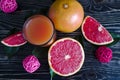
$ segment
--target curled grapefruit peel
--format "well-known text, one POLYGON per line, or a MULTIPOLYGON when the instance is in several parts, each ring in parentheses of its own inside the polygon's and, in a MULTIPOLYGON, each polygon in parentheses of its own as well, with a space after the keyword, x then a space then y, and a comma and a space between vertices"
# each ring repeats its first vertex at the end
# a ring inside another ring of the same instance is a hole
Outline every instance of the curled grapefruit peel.
POLYGON ((107 63, 111 61, 112 57, 112 50, 109 48, 105 46, 100 46, 96 51, 95 55, 98 60, 102 63, 107 63))
POLYGON ((17 0, 1 0, 0 3, 0 8, 3 12, 7 13, 11 13, 15 11, 18 7, 18 5, 16 1, 17 0))
POLYGON ((30 55, 28 56, 24 59, 22 63, 24 68, 27 72, 32 73, 36 71, 40 66, 41 65, 38 59, 36 59, 38 58, 33 55, 30 55))

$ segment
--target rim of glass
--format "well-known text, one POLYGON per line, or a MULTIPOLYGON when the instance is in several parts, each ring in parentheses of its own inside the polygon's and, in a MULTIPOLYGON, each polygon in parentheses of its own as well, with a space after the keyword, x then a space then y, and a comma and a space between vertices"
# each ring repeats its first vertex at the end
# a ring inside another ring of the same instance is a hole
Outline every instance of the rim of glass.
POLYGON ((40 46, 44 46, 48 44, 49 44, 49 43, 56 35, 56 31, 54 25, 54 24, 51 19, 47 16, 39 14, 35 14, 37 15, 34 15, 28 18, 25 22, 23 26, 23 30, 21 31, 23 31, 23 35, 26 40, 30 43, 34 45, 40 46), (51 36, 48 40, 41 44, 36 44, 29 42, 26 38, 24 33, 24 29, 26 26, 26 25, 30 20, 34 18, 39 17, 40 16, 44 16, 49 19, 49 20, 52 25, 53 32, 52 32, 51 36))

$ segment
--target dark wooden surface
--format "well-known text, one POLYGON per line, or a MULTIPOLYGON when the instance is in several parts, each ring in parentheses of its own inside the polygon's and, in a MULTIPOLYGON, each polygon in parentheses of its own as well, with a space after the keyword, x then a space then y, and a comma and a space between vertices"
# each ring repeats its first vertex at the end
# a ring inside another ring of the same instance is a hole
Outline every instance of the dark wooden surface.
MULTIPOLYGON (((96 47, 86 41, 84 43, 85 57, 85 61, 83 66, 81 70, 76 74, 72 76, 68 77, 61 77, 57 75, 52 79, 55 80, 120 80, 120 42, 119 42, 115 45, 110 47, 113 51, 113 57, 111 62, 107 64, 104 64, 97 61, 94 55, 96 47)), ((26 45, 22 46, 15 56, 10 60, 9 61, 3 49, 3 45, 1 43, 0 45, 0 80, 13 79, 15 80, 20 79, 24 79, 31 80, 29 79, 36 80, 50 80, 49 67, 47 61, 47 56, 40 58, 40 61, 42 65, 41 68, 34 73, 32 74, 27 73, 23 68, 22 65, 22 61, 27 55, 31 54, 32 51, 34 46, 32 45, 26 45)), ((55 0, 17 0, 19 7, 15 13, 10 14, 6 14, 1 11, 0 12, 0 40, 4 38, 11 29, 16 28, 20 30, 21 30, 25 20, 30 16, 36 14, 42 14, 47 15, 48 10, 50 6, 53 2, 55 0)), ((79 0, 79 2, 83 5, 85 12, 85 16, 88 15, 95 17, 97 20, 111 32, 113 32, 117 34, 120 34, 120 0, 79 0)), ((81 34, 79 30, 70 34, 65 34, 58 32, 57 33, 57 38, 68 36, 75 38, 77 36, 79 37, 80 33, 81 34)), ((44 54, 46 55, 48 53, 42 53, 39 55, 44 54)))

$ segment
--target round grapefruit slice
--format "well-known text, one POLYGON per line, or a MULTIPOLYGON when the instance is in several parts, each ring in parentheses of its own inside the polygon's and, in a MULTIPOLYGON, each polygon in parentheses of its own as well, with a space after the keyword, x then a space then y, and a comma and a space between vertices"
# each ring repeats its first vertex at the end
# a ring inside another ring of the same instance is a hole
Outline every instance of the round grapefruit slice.
POLYGON ((22 32, 18 32, 16 33, 11 35, 3 39, 1 42, 2 43, 7 46, 11 47, 15 47, 23 45, 28 42, 24 39, 22 32))
POLYGON ((111 35, 106 28, 101 25, 97 20, 90 16, 88 16, 84 19, 81 29, 82 27, 82 31, 83 35, 87 41, 88 41, 93 44, 98 45, 105 45, 113 42, 114 41, 111 35))
POLYGON ((81 68, 83 64, 84 60, 84 51, 82 46, 79 42, 74 39, 70 38, 63 38, 61 39, 60 39, 53 43, 48 52, 48 60, 50 68, 57 74, 61 76, 69 76, 74 74, 78 72, 81 68))

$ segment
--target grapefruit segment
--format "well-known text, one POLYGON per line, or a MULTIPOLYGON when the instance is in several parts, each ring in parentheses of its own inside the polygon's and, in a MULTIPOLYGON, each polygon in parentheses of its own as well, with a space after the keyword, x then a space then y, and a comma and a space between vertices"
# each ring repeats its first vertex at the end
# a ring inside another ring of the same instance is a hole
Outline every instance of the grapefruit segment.
POLYGON ((18 32, 16 33, 11 35, 3 39, 1 42, 3 44, 10 47, 15 47, 23 45, 28 42, 24 39, 22 32, 18 32))
POLYGON ((51 69, 57 74, 61 76, 69 76, 74 74, 78 72, 82 66, 84 61, 84 51, 81 44, 77 41, 71 38, 62 38, 64 39, 60 39, 55 42, 50 48, 48 52, 48 61, 51 69))
POLYGON ((101 25, 97 20, 90 16, 87 16, 84 20, 82 26, 82 31, 83 35, 88 42, 89 40, 89 42, 94 44, 97 45, 105 45, 113 42, 114 41, 111 35, 106 28, 101 25))

